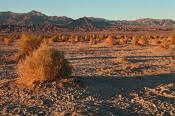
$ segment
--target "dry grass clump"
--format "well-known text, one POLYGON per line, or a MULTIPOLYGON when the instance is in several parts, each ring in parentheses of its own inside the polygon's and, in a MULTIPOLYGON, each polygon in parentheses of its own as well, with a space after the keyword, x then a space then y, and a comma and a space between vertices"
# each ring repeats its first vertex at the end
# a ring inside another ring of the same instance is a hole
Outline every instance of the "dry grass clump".
POLYGON ((52 36, 52 37, 48 39, 48 43, 53 43, 57 41, 57 35, 56 35, 52 36))
POLYGON ((147 37, 145 36, 141 36, 141 37, 138 42, 140 45, 147 45, 148 44, 147 37))
POLYGON ((90 39, 89 43, 92 44, 96 44, 96 37, 94 36, 93 35, 90 39))
POLYGON ((119 42, 120 45, 123 45, 128 43, 128 37, 124 36, 125 37, 120 37, 119 42))
POLYGON ((106 37, 105 44, 108 45, 115 45, 116 42, 114 38, 110 35, 110 37, 109 35, 107 39, 106 37))
POLYGON ((21 38, 19 42, 19 47, 21 51, 22 54, 27 55, 28 55, 33 52, 33 50, 37 49, 40 45, 42 41, 41 38, 37 37, 39 36, 33 35, 22 34, 21 38))
POLYGON ((68 38, 66 35, 62 35, 61 38, 61 39, 64 43, 68 38))
POLYGON ((4 37, 2 36, 0 36, 0 42, 3 42, 4 41, 4 37))
POLYGON ((107 37, 103 34, 99 35, 96 36, 96 41, 100 41, 106 39, 107 37))
POLYGON ((161 44, 158 48, 168 49, 169 48, 169 44, 167 40, 168 39, 163 39, 161 42, 161 44))
POLYGON ((38 49, 34 50, 32 54, 28 56, 23 60, 21 60, 18 64, 18 73, 20 76, 21 77, 20 80, 26 84, 31 84, 35 81, 53 80, 56 79, 69 78, 71 74, 72 70, 72 68, 69 63, 65 58, 64 60, 64 55, 61 53, 52 48, 49 48, 47 44, 43 43, 45 44, 41 44, 41 45, 38 49))
MULTIPOLYGON (((18 53, 18 55, 17 53, 13 60, 16 61, 22 60, 23 59, 27 56, 31 54, 34 50, 38 48, 42 42, 42 38, 37 37, 39 36, 33 35, 22 34, 21 39, 20 39, 18 44, 20 49, 18 53)), ((49 43, 46 41, 45 41, 45 42, 49 43)))
POLYGON ((136 35, 132 37, 132 43, 135 45, 139 45, 139 38, 140 40, 139 36, 136 35))
POLYGON ((79 42, 80 40, 80 38, 77 34, 75 37, 75 42, 79 42))
POLYGON ((75 38, 72 34, 69 39, 72 44, 75 44, 76 43, 75 38))
POLYGON ((171 43, 171 44, 175 44, 175 35, 172 35, 168 37, 167 41, 171 43))
POLYGON ((89 41, 90 39, 89 35, 85 35, 85 41, 89 41))
MULTIPOLYGON (((48 38, 48 43, 53 43, 57 41, 57 36, 55 36, 57 35, 53 36, 50 38, 48 38)), ((38 38, 40 38, 39 36, 38 38)))
POLYGON ((153 39, 152 38, 151 43, 152 45, 156 45, 161 44, 161 41, 157 38, 153 39))
POLYGON ((5 37, 4 42, 7 46, 10 46, 12 42, 12 39, 6 38, 5 37))
POLYGON ((49 38, 48 41, 48 43, 54 43, 55 42, 53 38, 49 38))

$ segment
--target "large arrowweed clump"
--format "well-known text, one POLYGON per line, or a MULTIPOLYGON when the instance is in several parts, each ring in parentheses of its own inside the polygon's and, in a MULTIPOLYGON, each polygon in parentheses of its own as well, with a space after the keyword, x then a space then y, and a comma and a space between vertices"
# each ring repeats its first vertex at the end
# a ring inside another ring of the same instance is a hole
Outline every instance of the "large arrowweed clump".
POLYGON ((64 55, 56 50, 52 48, 49 48, 47 44, 43 43, 38 49, 34 50, 32 54, 28 56, 23 60, 21 60, 18 64, 18 74, 24 79, 31 80, 29 79, 37 81, 44 80, 52 80, 56 79, 69 78, 71 74, 72 70, 72 68, 68 61, 65 58, 64 60, 64 55))
POLYGON ((33 50, 37 49, 40 45, 42 43, 42 39, 40 38, 36 35, 22 34, 21 38, 19 42, 19 47, 21 51, 21 54, 26 55, 28 55, 33 52, 33 50))
POLYGON ((20 49, 18 53, 14 58, 14 61, 18 61, 24 59, 25 59, 26 56, 30 55, 33 51, 39 47, 42 42, 42 38, 36 35, 28 34, 23 33, 21 36, 20 40, 19 41, 18 45, 20 49))

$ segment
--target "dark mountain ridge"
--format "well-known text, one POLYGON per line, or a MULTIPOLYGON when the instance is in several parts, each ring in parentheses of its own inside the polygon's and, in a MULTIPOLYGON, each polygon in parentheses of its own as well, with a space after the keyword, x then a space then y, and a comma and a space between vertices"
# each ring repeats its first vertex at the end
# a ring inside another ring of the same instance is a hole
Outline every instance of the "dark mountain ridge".
POLYGON ((132 30, 132 31, 137 29, 134 28, 138 26, 145 27, 171 27, 175 27, 175 21, 170 19, 152 19, 148 18, 135 20, 131 21, 123 20, 109 20, 101 18, 89 17, 83 17, 75 20, 71 18, 64 16, 58 17, 60 16, 48 16, 40 12, 36 11, 31 11, 27 13, 16 13, 8 11, 6 12, 0 12, 0 31, 11 32, 16 31, 14 32, 29 31, 46 31, 56 31, 60 30, 60 28, 64 29, 68 31, 86 31, 103 30, 108 28, 108 27, 113 29, 114 30, 132 30))
POLYGON ((118 25, 122 25, 145 26, 168 26, 175 25, 175 21, 174 21, 170 19, 152 19, 148 18, 135 20, 136 21, 118 20, 114 21, 108 20, 102 18, 88 17, 83 17, 75 20, 71 18, 69 18, 65 16, 60 17, 56 16, 48 16, 40 12, 36 11, 31 11, 27 13, 16 13, 8 11, 6 12, 0 12, 0 25, 25 25, 46 24, 61 25, 65 25, 69 27, 85 27, 90 26, 99 27, 114 26, 118 25))

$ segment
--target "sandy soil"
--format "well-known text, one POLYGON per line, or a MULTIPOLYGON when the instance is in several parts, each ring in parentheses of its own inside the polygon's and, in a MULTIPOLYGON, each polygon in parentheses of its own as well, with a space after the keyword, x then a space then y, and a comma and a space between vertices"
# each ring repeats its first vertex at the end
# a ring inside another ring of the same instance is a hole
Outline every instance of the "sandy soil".
POLYGON ((150 45, 142 47, 140 46, 134 46, 130 44, 126 45, 121 45, 107 46, 100 43, 96 45, 91 45, 88 43, 79 43, 73 44, 66 42, 56 42, 50 45, 51 46, 65 53, 65 58, 73 65, 74 69, 72 76, 75 80, 72 79, 62 83, 63 88, 55 81, 40 83, 36 83, 36 88, 32 91, 24 89, 22 91, 15 81, 19 77, 16 73, 17 66, 15 62, 11 60, 18 49, 15 41, 12 46, 5 46, 2 42, 0 45, 0 53, 1 57, 0 64, 0 115, 17 115, 15 114, 23 115, 67 115, 65 116, 74 115, 101 115, 105 116, 114 115, 155 115, 159 116, 168 115, 175 115, 175 45, 171 45, 169 50, 161 49, 154 45, 150 45))

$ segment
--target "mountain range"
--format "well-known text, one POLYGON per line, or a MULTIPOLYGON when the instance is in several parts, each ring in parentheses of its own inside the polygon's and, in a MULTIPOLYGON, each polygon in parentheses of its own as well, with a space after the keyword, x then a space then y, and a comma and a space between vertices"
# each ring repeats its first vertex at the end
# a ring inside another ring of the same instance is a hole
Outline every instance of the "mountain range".
POLYGON ((26 13, 16 13, 8 11, 6 12, 0 12, 0 25, 27 25, 44 24, 63 25, 70 27, 85 27, 89 26, 100 27, 112 26, 121 25, 125 25, 144 26, 166 26, 175 25, 175 21, 174 21, 170 19, 149 19, 151 18, 139 19, 134 21, 130 21, 122 20, 124 21, 118 20, 114 21, 108 20, 101 18, 87 17, 83 17, 75 20, 71 18, 69 18, 65 16, 60 17, 56 16, 48 16, 42 13, 37 11, 33 11, 26 13))
POLYGON ((78 19, 74 19, 64 16, 59 17, 57 16, 48 16, 40 12, 36 11, 31 11, 27 13, 16 13, 8 11, 6 12, 0 12, 0 26, 4 25, 23 26, 42 25, 49 25, 56 26, 56 28, 79 28, 86 28, 84 29, 91 28, 104 28, 109 27, 128 26, 137 26, 154 27, 171 26, 175 26, 175 21, 170 19, 152 19, 148 18, 135 20, 131 21, 125 20, 108 20, 103 18, 87 17, 83 17, 78 19))

